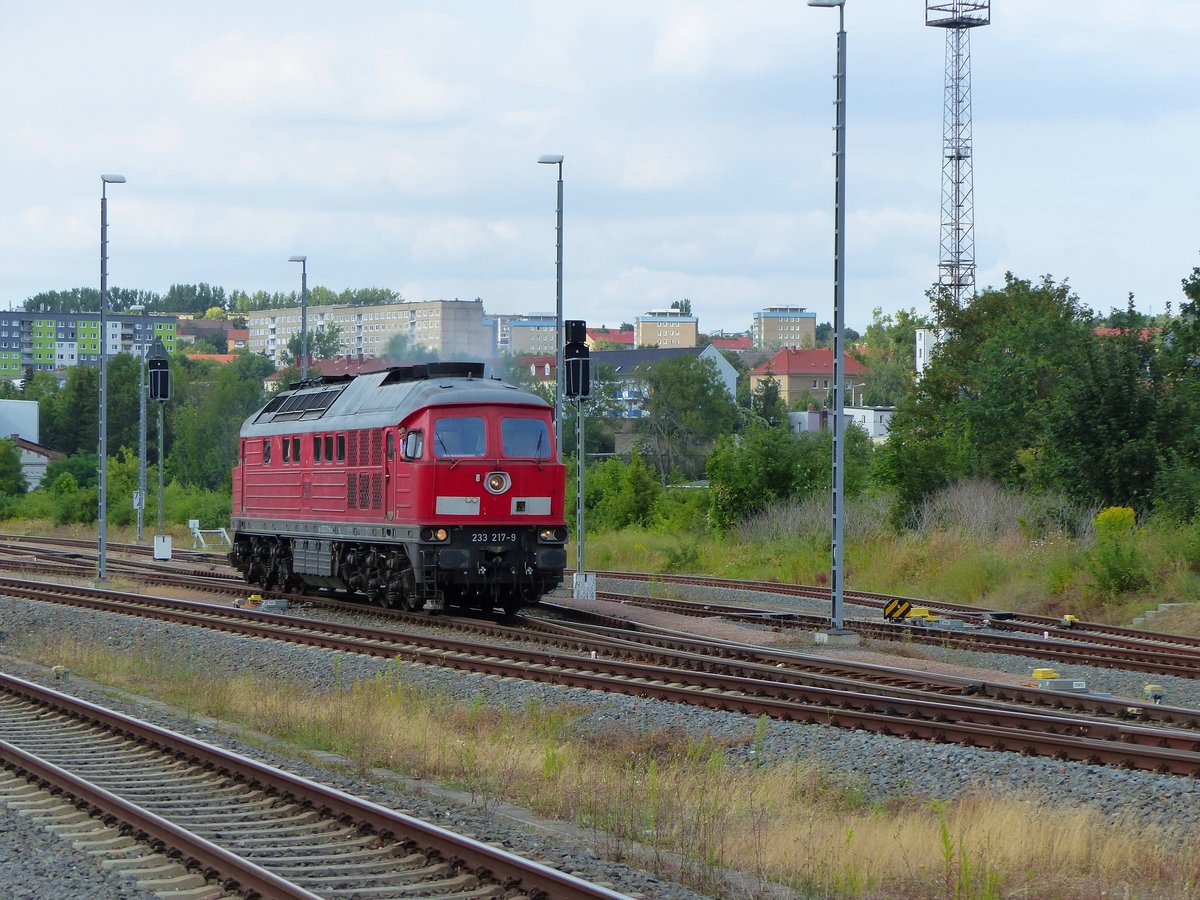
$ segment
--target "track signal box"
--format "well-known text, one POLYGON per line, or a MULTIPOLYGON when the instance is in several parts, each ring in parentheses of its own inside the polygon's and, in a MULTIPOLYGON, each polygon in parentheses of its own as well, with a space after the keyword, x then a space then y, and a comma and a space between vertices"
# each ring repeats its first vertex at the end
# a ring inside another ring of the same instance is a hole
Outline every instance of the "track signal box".
POLYGON ((149 376, 149 399, 164 402, 170 400, 170 380, 169 359, 160 339, 156 338, 147 356, 147 364, 149 376))
POLYGON ((582 320, 566 320, 564 326, 563 363, 565 367, 564 382, 565 397, 577 399, 586 399, 590 397, 590 352, 586 344, 586 322, 582 320))

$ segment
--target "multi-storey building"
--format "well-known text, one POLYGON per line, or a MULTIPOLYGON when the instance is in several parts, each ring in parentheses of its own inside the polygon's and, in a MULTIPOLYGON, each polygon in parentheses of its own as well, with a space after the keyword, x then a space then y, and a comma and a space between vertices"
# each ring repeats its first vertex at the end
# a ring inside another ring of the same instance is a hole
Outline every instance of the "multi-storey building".
POLYGON ((773 350, 787 347, 795 349, 816 347, 816 313, 807 311, 802 307, 781 306, 768 308, 754 313, 751 335, 756 349, 773 350))
MULTIPOLYGON (((337 305, 329 306, 308 306, 307 325, 310 336, 335 326, 340 330, 340 353, 357 357, 376 357, 385 355, 390 338, 398 334, 406 336, 411 345, 421 345, 433 351, 442 359, 491 357, 494 344, 493 331, 485 324, 482 300, 435 300, 368 306, 337 305)), ((302 311, 300 307, 255 310, 247 315, 248 347, 251 352, 261 353, 279 364, 292 336, 301 333, 302 311)))
POLYGON ((553 355, 557 352, 556 339, 556 317, 548 314, 511 319, 509 323, 509 342, 508 351, 514 355, 553 355))
MULTIPOLYGON (((0 310, 0 377, 19 378, 27 371, 50 371, 80 365, 99 365, 101 352, 100 313, 55 313, 0 310)), ((168 352, 175 350, 176 318, 171 316, 122 312, 105 314, 107 356, 112 357, 124 351, 141 357, 148 352, 155 337, 161 338, 168 352)))
POLYGON ((654 347, 665 348, 697 346, 698 318, 673 308, 662 310, 653 310, 635 318, 635 346, 640 347, 654 347))

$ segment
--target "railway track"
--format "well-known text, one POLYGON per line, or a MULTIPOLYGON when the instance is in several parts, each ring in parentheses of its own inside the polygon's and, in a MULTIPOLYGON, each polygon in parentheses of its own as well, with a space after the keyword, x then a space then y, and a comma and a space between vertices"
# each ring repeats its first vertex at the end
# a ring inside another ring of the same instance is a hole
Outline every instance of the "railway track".
MULTIPOLYGON (((868 638, 887 641, 899 641, 986 652, 1019 654, 1060 662, 1126 669, 1156 675, 1170 675, 1195 679, 1200 678, 1200 643, 1188 636, 1165 635, 1091 623, 1078 623, 1067 629, 1058 621, 1053 624, 1013 619, 1002 620, 987 629, 956 630, 905 623, 896 623, 847 615, 845 626, 868 638)), ((652 597, 621 592, 597 591, 597 598, 688 616, 725 618, 731 621, 817 631, 828 626, 829 616, 744 606, 652 597)), ((722 586, 740 589, 739 585, 756 582, 725 582, 722 586)), ((936 604, 917 601, 934 611, 942 610, 936 604)), ((984 611, 975 609, 972 616, 977 624, 984 611)), ((700 579, 693 583, 712 586, 713 579, 700 579)), ((613 578, 625 578, 628 573, 612 573, 613 578)), ((803 596, 796 591, 787 596, 803 596)))
MULTIPOLYGON (((4 593, 216 629, 243 635, 491 675, 621 693, 812 724, 824 724, 913 738, 1189 775, 1200 774, 1200 735, 1191 729, 1105 720, 1092 716, 1024 710, 987 698, 965 697, 949 700, 897 689, 869 691, 769 665, 728 660, 713 655, 668 653, 656 662, 642 662, 649 648, 616 644, 590 651, 540 650, 327 623, 286 616, 156 598, 132 598, 90 588, 49 585, 15 585, 3 579, 0 588, 4 593)), ((1178 709, 1175 714, 1195 725, 1193 714, 1178 709)))
POLYGON ((336 790, 11 676, 0 675, 0 759, 10 775, 0 781, 0 798, 38 816, 91 849, 110 850, 146 890, 192 890, 195 896, 219 896, 206 887, 245 898, 416 897, 576 900, 622 897, 614 891, 336 790), (112 833, 113 822, 157 850, 136 846, 112 833), (46 787, 57 796, 44 796, 38 786, 46 787))
MULTIPOLYGON (((990 652, 1026 655, 1066 664, 1083 664, 1200 679, 1200 637, 1171 635, 1087 622, 1076 622, 1064 629, 1061 620, 1043 616, 1002 614, 1007 617, 990 623, 1004 634, 991 630, 955 631, 848 616, 847 624, 866 637, 990 652)), ((697 602, 599 591, 597 597, 691 616, 719 616, 734 621, 817 630, 828 625, 828 617, 741 605, 697 602)), ((108 569, 152 583, 188 588, 223 595, 243 595, 248 590, 233 571, 211 554, 185 551, 189 560, 208 563, 204 568, 165 570, 160 562, 114 559, 108 563, 108 569)), ((28 549, 13 552, 37 557, 39 571, 83 575, 94 565, 94 543, 77 539, 0 536, 28 549), (44 546, 64 548, 62 555, 47 559, 44 546)), ((761 581, 621 572, 599 572, 598 577, 662 584, 678 584, 763 592, 821 601, 830 599, 828 588, 761 581)), ((845 594, 847 601, 879 610, 896 598, 927 607, 939 615, 977 624, 989 611, 961 604, 925 601, 880 593, 848 590, 845 594)), ((150 548, 129 544, 111 544, 114 552, 149 555, 150 548)), ((267 595, 327 604, 339 601, 264 591, 267 595)))

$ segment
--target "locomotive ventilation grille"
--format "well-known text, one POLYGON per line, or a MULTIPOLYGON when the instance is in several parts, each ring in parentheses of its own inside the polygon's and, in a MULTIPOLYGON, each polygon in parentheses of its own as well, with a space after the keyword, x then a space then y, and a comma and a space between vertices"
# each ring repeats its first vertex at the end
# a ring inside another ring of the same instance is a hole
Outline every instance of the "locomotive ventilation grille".
POLYGON ((383 497, 383 476, 379 473, 348 473, 346 491, 347 507, 351 509, 381 509, 383 497))

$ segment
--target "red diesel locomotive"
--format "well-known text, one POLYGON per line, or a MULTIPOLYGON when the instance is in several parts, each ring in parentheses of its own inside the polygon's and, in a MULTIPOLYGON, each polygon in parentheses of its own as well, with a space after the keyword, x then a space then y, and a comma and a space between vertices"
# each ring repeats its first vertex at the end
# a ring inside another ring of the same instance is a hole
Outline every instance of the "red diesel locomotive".
POLYGON ((564 510, 565 468, 556 461, 552 409, 543 399, 497 379, 483 377, 483 363, 430 363, 360 375, 312 379, 290 386, 244 422, 240 432, 239 462, 233 470, 232 562, 250 584, 293 590, 324 587, 360 593, 382 606, 437 612, 449 607, 512 613, 560 585, 566 563, 564 510))

